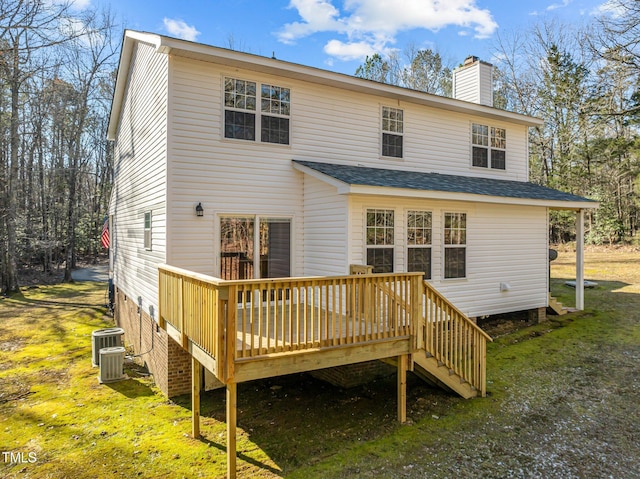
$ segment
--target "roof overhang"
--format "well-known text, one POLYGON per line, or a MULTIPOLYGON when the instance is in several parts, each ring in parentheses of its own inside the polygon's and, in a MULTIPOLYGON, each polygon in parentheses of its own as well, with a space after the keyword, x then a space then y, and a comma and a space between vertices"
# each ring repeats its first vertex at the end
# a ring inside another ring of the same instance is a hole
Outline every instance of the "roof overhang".
POLYGON ((137 41, 153 45, 157 52, 207 62, 224 64, 230 67, 259 72, 339 88, 345 90, 374 95, 400 101, 456 112, 475 115, 489 119, 508 122, 527 126, 541 126, 545 122, 540 119, 495 108, 382 83, 276 59, 212 46, 150 33, 125 30, 108 132, 108 139, 114 139, 116 134, 134 46, 137 41))
POLYGON ((433 189, 423 189, 357 184, 346 182, 294 161, 292 164, 295 169, 315 178, 336 188, 339 195, 359 195, 393 197, 412 198, 479 203, 543 207, 556 210, 571 210, 594 209, 598 207, 600 203, 590 200, 574 201, 547 199, 525 198, 507 196, 489 195, 466 192, 457 192, 441 191, 433 189))

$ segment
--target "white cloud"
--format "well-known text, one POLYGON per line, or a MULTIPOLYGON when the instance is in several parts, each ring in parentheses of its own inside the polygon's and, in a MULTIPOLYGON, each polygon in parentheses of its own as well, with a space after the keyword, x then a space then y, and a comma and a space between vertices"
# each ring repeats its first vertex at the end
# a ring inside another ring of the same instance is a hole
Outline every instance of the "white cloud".
POLYGON ((168 33, 178 38, 191 41, 195 41, 200 33, 194 26, 187 25, 183 20, 177 19, 170 19, 165 17, 163 20, 164 26, 168 33))
POLYGON ((547 6, 546 10, 549 11, 557 10, 558 9, 567 7, 573 0, 563 0, 559 3, 552 4, 548 6, 547 6))
POLYGON ((331 40, 325 45, 324 50, 328 55, 347 61, 354 60, 358 60, 367 56, 370 56, 379 51, 374 48, 371 44, 365 41, 359 42, 349 42, 345 43, 335 39, 331 40))
POLYGON ((476 38, 486 38, 492 35, 498 27, 489 10, 478 8, 473 0, 344 0, 342 12, 333 4, 333 0, 290 0, 289 8, 296 9, 302 21, 286 24, 277 34, 280 41, 287 43, 293 43, 300 38, 321 32, 327 32, 343 35, 345 39, 332 39, 325 46, 325 52, 342 59, 360 59, 374 52, 381 53, 395 42, 395 37, 400 32, 415 29, 439 30, 448 26, 455 26, 474 31, 476 38))
POLYGON ((303 21, 286 24, 282 30, 278 35, 280 41, 284 43, 292 43, 297 39, 317 32, 326 31, 332 31, 343 32, 347 27, 338 20, 339 12, 329 1, 321 0, 291 0, 290 4, 288 8, 296 9, 303 21))
POLYGON ((71 2, 71 6, 76 10, 84 10, 88 8, 91 4, 91 0, 74 0, 71 2))
POLYGON ((624 16, 625 12, 624 8, 619 0, 608 0, 603 3, 594 9, 591 13, 593 15, 609 15, 614 18, 619 18, 624 16))

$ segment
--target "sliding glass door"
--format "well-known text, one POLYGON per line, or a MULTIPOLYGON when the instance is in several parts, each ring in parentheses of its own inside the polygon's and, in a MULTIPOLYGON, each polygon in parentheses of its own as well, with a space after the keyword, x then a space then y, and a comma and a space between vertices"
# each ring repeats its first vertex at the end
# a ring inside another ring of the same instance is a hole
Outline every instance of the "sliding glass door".
POLYGON ((240 217, 226 216, 220 219, 221 244, 220 249, 220 277, 227 280, 289 277, 291 273, 291 220, 287 218, 278 218, 251 216, 240 217))

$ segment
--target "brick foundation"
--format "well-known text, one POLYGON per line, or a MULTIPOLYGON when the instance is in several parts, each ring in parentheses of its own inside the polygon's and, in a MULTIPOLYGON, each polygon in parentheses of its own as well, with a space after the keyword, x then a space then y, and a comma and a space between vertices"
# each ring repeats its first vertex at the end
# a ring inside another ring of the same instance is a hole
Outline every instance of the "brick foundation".
POLYGON ((374 360, 353 364, 346 365, 312 371, 310 373, 313 377, 327 382, 335 386, 345 388, 350 388, 362 385, 381 377, 385 377, 397 373, 397 368, 383 362, 374 360))
POLYGON ((539 308, 533 309, 528 311, 529 319, 529 321, 533 321, 537 323, 541 323, 547 321, 547 318, 546 307, 541 307, 539 308))
POLYGON ((115 294, 115 309, 114 316, 116 324, 125 330, 125 345, 133 348, 134 354, 139 355, 153 376, 155 383, 168 398, 191 392, 191 356, 162 329, 158 327, 156 322, 146 311, 139 311, 137 303, 132 299, 128 297, 116 287, 115 294))

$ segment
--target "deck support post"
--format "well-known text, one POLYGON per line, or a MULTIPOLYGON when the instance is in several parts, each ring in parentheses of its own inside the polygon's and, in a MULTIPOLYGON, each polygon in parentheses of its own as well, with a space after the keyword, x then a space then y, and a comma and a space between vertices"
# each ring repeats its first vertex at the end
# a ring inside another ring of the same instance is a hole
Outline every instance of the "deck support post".
POLYGON ((194 439, 200 438, 200 396, 202 380, 202 367, 196 358, 192 356, 192 430, 192 435, 194 439))
POLYGON ((584 217, 583 210, 581 209, 576 212, 576 283, 575 292, 576 296, 575 301, 575 306, 577 310, 584 310, 584 217))
POLYGON ((397 363, 397 382, 398 420, 401 424, 406 422, 406 374, 408 367, 408 355, 399 355, 397 363))
POLYGON ((226 411, 227 433, 227 475, 228 479, 236 479, 236 432, 237 410, 237 384, 234 382, 228 382, 226 386, 226 411))

